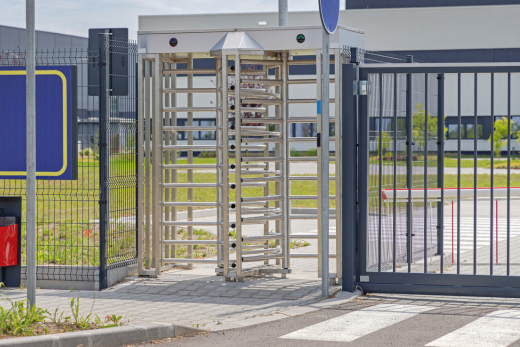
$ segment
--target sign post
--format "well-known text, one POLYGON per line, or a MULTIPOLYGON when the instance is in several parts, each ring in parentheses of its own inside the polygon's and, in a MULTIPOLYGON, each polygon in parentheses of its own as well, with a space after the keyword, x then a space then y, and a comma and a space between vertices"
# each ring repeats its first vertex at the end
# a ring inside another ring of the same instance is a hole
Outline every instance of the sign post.
POLYGON ((322 53, 321 99, 321 121, 321 129, 322 133, 318 135, 319 141, 319 145, 322 149, 321 162, 317 165, 321 176, 321 196, 319 196, 318 206, 322 211, 321 225, 320 225, 322 241, 321 244, 322 267, 321 271, 322 277, 322 297, 329 297, 329 193, 329 141, 330 127, 329 104, 330 100, 329 96, 330 80, 330 34, 334 33, 339 22, 340 0, 319 0, 320 14, 323 26, 322 53))
POLYGON ((27 296, 29 309, 36 305, 36 117, 36 104, 35 87, 36 83, 35 62, 35 0, 26 0, 26 32, 27 38, 26 73, 26 146, 27 173, 26 188, 26 228, 27 276, 27 296))

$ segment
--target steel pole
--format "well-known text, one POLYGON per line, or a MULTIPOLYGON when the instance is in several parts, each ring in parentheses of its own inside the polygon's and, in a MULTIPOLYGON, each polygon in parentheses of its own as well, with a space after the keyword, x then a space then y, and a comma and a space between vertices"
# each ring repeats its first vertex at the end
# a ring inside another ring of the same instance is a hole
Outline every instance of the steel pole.
POLYGON ((27 258, 27 297, 30 307, 36 306, 36 131, 35 108, 36 101, 35 92, 35 51, 36 47, 35 42, 35 0, 26 0, 26 39, 27 43, 26 60, 26 155, 27 159, 26 206, 26 240, 27 246, 26 250, 27 258))
POLYGON ((279 9, 279 26, 282 27, 288 26, 288 0, 280 0, 278 1, 279 9))
POLYGON ((322 67, 321 116, 321 135, 320 144, 322 148, 321 162, 321 166, 319 174, 322 178, 321 183, 321 197, 320 197, 322 213, 321 226, 322 234, 322 295, 327 298, 329 294, 329 178, 329 105, 330 63, 330 36, 323 28, 322 49, 322 67))

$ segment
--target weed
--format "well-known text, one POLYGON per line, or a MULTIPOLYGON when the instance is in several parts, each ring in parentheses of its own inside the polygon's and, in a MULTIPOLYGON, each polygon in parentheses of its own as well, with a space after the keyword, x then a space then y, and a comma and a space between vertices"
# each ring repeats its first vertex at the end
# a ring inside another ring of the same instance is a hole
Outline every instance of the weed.
POLYGON ((224 324, 220 321, 217 321, 217 324, 215 325, 219 325, 224 324))

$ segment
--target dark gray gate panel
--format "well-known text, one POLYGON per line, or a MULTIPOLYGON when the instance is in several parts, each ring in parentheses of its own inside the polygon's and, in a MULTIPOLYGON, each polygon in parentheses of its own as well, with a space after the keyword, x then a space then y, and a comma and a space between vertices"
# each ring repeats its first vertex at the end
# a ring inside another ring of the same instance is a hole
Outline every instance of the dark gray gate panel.
MULTIPOLYGON (((511 144, 513 140, 511 74, 520 72, 520 63, 506 64, 398 64, 362 65, 359 71, 359 80, 369 82, 369 96, 359 96, 358 171, 358 284, 366 292, 386 292, 520 297, 520 279, 518 264, 511 264, 512 224, 511 217, 511 144), (483 90, 490 94, 491 116, 491 178, 482 188, 488 189, 486 195, 477 194, 478 143, 487 141, 479 131, 479 74, 488 74, 490 81, 483 90), (498 144, 507 150, 507 180, 494 181, 494 155, 495 99, 502 96, 503 112, 497 111, 508 134, 501 134, 508 145, 498 144), (445 93, 451 102, 457 101, 457 107, 448 115, 456 119, 455 129, 449 133, 457 147, 452 149, 455 158, 447 185, 452 191, 446 191, 444 150, 445 146, 445 93), (444 227, 444 209, 445 197, 458 204, 452 215, 453 243, 451 253, 453 257, 445 270, 444 227), (405 165, 397 164, 398 112, 407 117, 400 123, 406 134, 405 155, 405 165), (471 146, 473 165, 472 180, 462 179, 463 169, 463 136, 471 140, 464 143, 471 146), (478 233, 479 213, 477 198, 490 198, 490 224, 481 223, 486 229, 478 233), (497 198, 504 197, 506 221, 502 221, 502 241, 499 237, 498 201, 494 200, 495 183, 505 191, 499 191, 497 198), (393 160, 383 154, 383 138, 389 134, 384 134, 383 123, 386 132, 391 131, 394 137, 393 160), (406 224, 396 226, 396 199, 401 199, 399 204, 406 204, 406 224), (406 254, 398 257, 403 266, 396 266, 396 235, 402 234, 400 245, 406 243, 406 254), (473 113, 462 108, 463 96, 473 97, 473 113), (427 210, 432 203, 437 204, 436 223, 428 219, 427 210), (437 129, 429 132, 430 112, 434 113, 437 106, 437 129), (445 87, 445 74, 453 74, 453 87, 451 93, 445 87), (481 254, 477 258, 477 251, 486 253, 487 226, 489 226, 489 259, 481 254), (468 75, 474 88, 463 87, 462 73, 468 75), (428 258, 435 253, 438 259, 430 264, 440 267, 429 269, 428 258), (401 183, 399 195, 396 188, 398 175, 407 180, 401 183), (429 166, 437 176, 433 182, 428 180, 429 166), (393 76, 393 94, 389 93, 390 84, 383 81, 393 76), (381 199, 393 199, 393 212, 389 203, 383 207, 381 199), (471 222, 460 217, 463 212, 474 215, 471 222), (471 195, 462 194, 462 189, 472 184, 471 195), (424 94, 424 110, 415 93, 424 94), (382 256, 382 236, 387 244, 386 255, 382 256), (502 263, 499 263, 498 252, 499 242, 503 244, 501 253, 502 263), (412 218, 413 211, 423 213, 423 218, 412 218), (495 92, 495 74, 502 83, 495 92), (371 134, 370 124, 378 124, 379 128, 371 134), (433 165, 429 154, 437 155, 437 163, 433 165), (423 240, 412 243, 414 233, 423 240), (434 232, 436 243, 426 238, 434 232), (393 112, 392 130, 388 125, 392 121, 387 114, 393 112), (398 92, 398 82, 407 88, 398 92), (436 191, 427 189, 440 189, 440 195, 430 195, 436 191), (477 265, 486 266, 479 275, 477 265), (399 111, 397 105, 401 95, 403 99, 399 111), (414 147, 418 147, 417 152, 419 158, 414 158, 414 147), (417 84, 415 76, 426 80, 417 84), (393 177, 381 177, 390 174, 393 164, 393 177), (417 230, 416 222, 425 223, 417 230), (438 83, 429 84, 435 77, 438 83), (392 238, 392 251, 388 249, 392 238), (422 191, 417 193, 412 185, 422 191), (438 149, 432 149, 436 141, 438 149), (407 80, 398 79, 398 74, 407 80), (468 207, 460 206, 469 202, 468 207)), ((344 278, 352 278, 356 265, 352 259, 352 238, 356 237, 348 229, 355 227, 352 195, 355 174, 346 174, 344 181, 345 196, 344 213, 347 220, 344 229, 344 278)), ((355 141, 348 138, 354 130, 345 127, 343 148, 346 173, 352 168, 355 141)), ((344 86, 351 85, 355 75, 344 74, 344 86)), ((349 284, 349 290, 353 290, 354 284, 349 284)))

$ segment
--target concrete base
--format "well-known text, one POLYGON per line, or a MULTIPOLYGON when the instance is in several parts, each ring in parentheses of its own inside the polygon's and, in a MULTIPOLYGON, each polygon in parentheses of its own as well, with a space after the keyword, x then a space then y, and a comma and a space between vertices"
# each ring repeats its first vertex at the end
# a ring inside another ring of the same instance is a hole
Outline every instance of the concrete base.
MULTIPOLYGON (((37 287, 41 289, 75 290, 100 291, 99 280, 99 268, 91 266, 54 266, 37 266, 37 287)), ((129 265, 107 270, 107 286, 110 287, 117 283, 126 277, 137 273, 137 264, 129 264, 129 265)), ((22 275, 21 284, 26 286, 26 267, 22 265, 22 275)))

